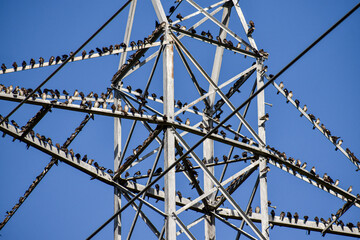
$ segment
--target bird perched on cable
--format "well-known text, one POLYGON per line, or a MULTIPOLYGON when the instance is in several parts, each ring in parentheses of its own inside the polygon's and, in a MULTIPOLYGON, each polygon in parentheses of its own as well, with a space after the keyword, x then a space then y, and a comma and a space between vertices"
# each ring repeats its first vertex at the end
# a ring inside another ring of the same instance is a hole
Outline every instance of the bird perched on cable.
POLYGON ((314 219, 316 223, 317 227, 319 223, 319 218, 316 216, 314 219))
POLYGON ((227 162, 228 158, 226 155, 223 155, 223 158, 224 162, 227 162))
POLYGON ((308 114, 308 115, 311 120, 311 121, 315 121, 316 119, 316 117, 312 114, 308 114))
POLYGON ((136 172, 135 172, 133 176, 136 177, 141 175, 141 171, 140 170, 136 172))
POLYGON ((178 115, 176 118, 177 122, 178 120, 181 124, 182 122, 182 121, 180 117, 178 115))
POLYGON ((287 212, 287 219, 288 217, 290 224, 292 219, 292 214, 289 212, 287 212))
POLYGON ((160 175, 162 172, 163 170, 160 166, 154 173, 154 175, 160 175))
POLYGON ((179 191, 177 191, 177 194, 181 203, 182 200, 182 193, 179 191))
POLYGON ((35 61, 32 57, 30 61, 31 68, 33 68, 35 64, 35 61))
POLYGON ((299 108, 300 102, 298 99, 295 99, 295 103, 297 107, 298 108, 299 108))
POLYGON ((224 137, 222 138, 226 138, 226 133, 222 130, 221 129, 220 134, 224 137))
POLYGON ((260 207, 258 206, 256 206, 255 211, 255 213, 260 213, 260 207))

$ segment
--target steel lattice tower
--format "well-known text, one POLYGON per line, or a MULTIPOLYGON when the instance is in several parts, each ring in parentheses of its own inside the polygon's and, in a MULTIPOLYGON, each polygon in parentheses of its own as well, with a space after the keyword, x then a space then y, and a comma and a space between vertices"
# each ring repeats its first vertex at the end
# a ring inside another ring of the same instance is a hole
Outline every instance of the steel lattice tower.
POLYGON ((161 0, 151 0, 158 22, 155 28, 142 40, 134 42, 131 37, 138 0, 132 0, 123 5, 129 9, 123 43, 92 53, 87 52, 76 55, 83 48, 62 59, 3 69, 1 74, 5 74, 55 65, 61 65, 54 74, 65 64, 110 55, 120 54, 119 66, 104 94, 83 96, 80 92, 69 94, 50 90, 31 93, 28 89, 1 87, 0 100, 20 102, 26 99, 25 104, 42 106, 41 110, 22 128, 15 123, 2 118, 0 128, 2 132, 51 156, 51 161, 8 215, 0 227, 4 226, 50 169, 59 160, 89 175, 98 180, 114 187, 114 215, 103 226, 114 221, 114 239, 130 238, 140 216, 157 239, 176 239, 178 235, 184 234, 191 239, 200 238, 191 232, 190 228, 204 221, 204 239, 215 239, 218 232, 224 230, 217 227, 218 220, 237 232, 236 240, 241 236, 253 239, 270 239, 270 229, 277 226, 355 237, 360 237, 360 228, 339 225, 340 217, 352 207, 360 207, 359 196, 341 188, 328 177, 319 176, 307 166, 292 158, 266 141, 265 123, 270 119, 265 109, 265 91, 261 90, 271 83, 276 91, 321 133, 347 158, 359 169, 359 161, 351 150, 342 147, 341 142, 329 133, 327 129, 295 99, 282 83, 272 82, 274 77, 268 73, 266 62, 271 59, 266 51, 258 48, 252 35, 255 26, 245 18, 239 2, 235 0, 219 1, 203 9, 195 0, 177 1, 168 15, 161 0), (345 200, 344 204, 329 222, 304 218, 272 211, 273 206, 268 198, 267 176, 271 168, 279 169, 336 197, 345 200), (85 125, 97 114, 114 118, 114 168, 109 170, 93 160, 76 155, 69 146, 85 125), (51 109, 64 109, 88 114, 76 130, 63 145, 57 145, 47 138, 40 135, 32 134, 32 130, 51 109), (224 51, 233 53, 245 60, 237 74, 229 79, 222 79, 224 51), (242 196, 248 202, 245 208, 240 207, 240 200, 234 197, 235 193, 252 175, 257 177, 250 195, 242 196), (211 60, 211 68, 198 61, 197 47, 206 45, 215 47, 215 53, 211 60), (142 208, 147 208, 165 219, 160 230, 150 217, 142 208), (251 124, 247 117, 250 104, 256 100, 256 122, 251 124), (120 213, 130 205, 136 210, 134 219, 120 213), (219 32, 201 31, 201 26, 209 21, 219 32), (182 16, 178 10, 183 4, 195 12, 182 16), (252 209, 252 204, 258 190, 261 204, 257 209, 252 209), (161 97, 150 92, 152 85, 162 88, 161 97), (239 22, 235 30, 229 27, 230 16, 239 22), (126 232, 122 229, 124 221, 131 222, 130 230, 126 232), (185 80, 191 83, 191 89, 181 89, 182 85, 185 80), (240 106, 237 97, 241 91, 242 96, 248 94, 240 106), (123 121, 132 121, 130 129, 124 129, 123 121), (178 97, 180 88, 188 103, 178 97), (139 88, 129 86, 135 78, 139 88), (183 218, 194 220, 189 224, 185 224, 183 218), (232 219, 241 221, 241 225, 232 223, 232 219), (228 125, 229 119, 238 126, 228 125), (193 219, 194 213, 201 215, 193 219), (134 136, 141 130, 141 136, 134 136), (193 20, 201 15, 200 20, 193 20), (247 85, 254 78, 253 84, 247 85))

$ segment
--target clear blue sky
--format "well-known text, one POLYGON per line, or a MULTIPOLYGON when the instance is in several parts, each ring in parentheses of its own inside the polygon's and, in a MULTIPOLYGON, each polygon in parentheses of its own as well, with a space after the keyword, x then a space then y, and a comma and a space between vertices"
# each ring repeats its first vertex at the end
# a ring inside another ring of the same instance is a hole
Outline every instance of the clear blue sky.
MULTIPOLYGON (((317 117, 331 130, 332 134, 344 138, 343 146, 351 149, 359 159, 360 155, 358 120, 360 116, 359 73, 360 65, 358 58, 360 51, 360 12, 357 11, 277 80, 284 81, 286 87, 317 117)), ((0 1, 1 36, 0 41, 0 64, 5 63, 9 68, 13 61, 29 60, 65 54, 75 50, 126 1, 64 0, 60 1, 0 1)), ((0 233, 2 239, 83 239, 113 214, 113 188, 97 181, 91 181, 89 176, 61 162, 52 169, 6 226, 0 233)), ((257 45, 271 54, 266 64, 270 67, 268 73, 276 73, 286 64, 355 5, 357 1, 306 1, 247 1, 243 0, 240 4, 247 20, 253 20, 257 26, 253 35, 257 45)), ((311 124, 303 118, 299 118, 299 113, 269 86, 265 93, 266 102, 271 103, 274 107, 265 107, 271 118, 267 123, 267 143, 295 158, 308 163, 308 169, 315 165, 320 175, 326 172, 334 179, 340 179, 339 186, 346 189, 352 184, 354 193, 360 193, 360 172, 355 172, 355 166, 332 145, 320 132, 313 130, 311 124)), ((0 139, 0 219, 11 208, 49 161, 51 157, 33 148, 26 150, 26 145, 7 136, 0 139)), ((269 199, 277 208, 277 215, 282 211, 298 212, 301 217, 307 215, 312 219, 316 216, 327 218, 345 203, 341 200, 272 166, 268 175, 269 199)), ((71 94, 76 88, 86 93, 93 91, 100 93, 109 87, 111 78, 118 68, 119 56, 108 56, 101 58, 71 63, 58 73, 45 87, 50 88, 65 89, 71 94)), ((86 154, 108 168, 113 167, 113 121, 110 117, 96 116, 70 146, 82 155, 86 154)), ((53 109, 36 127, 35 131, 45 135, 62 144, 84 118, 84 114, 53 109)), ((128 7, 84 49, 88 50, 122 42, 128 11, 128 7)), ((0 75, 0 84, 34 88, 55 70, 55 66, 12 74, 0 75)), ((141 39, 152 32, 156 17, 150 1, 139 1, 131 40, 141 39)), ((196 98, 196 93, 177 53, 175 53, 175 98, 189 102, 196 98)), ((223 82, 251 65, 251 60, 225 50, 223 66, 219 82, 223 82)), ((215 48, 184 37, 184 43, 210 74, 215 48)), ((270 233, 271 239, 320 239, 320 233, 314 232, 309 236, 302 230, 275 227, 270 233)), ((144 87, 152 62, 139 72, 126 79, 124 85, 132 84, 133 88, 144 87)), ((25 105, 12 116, 21 127, 41 108, 25 105)), ((255 173, 233 196, 244 209, 255 179, 255 173)), ((252 77, 237 96, 231 99, 236 107, 249 95, 254 78, 252 77)), ((160 64, 149 91, 162 95, 162 72, 160 64)), ((154 236, 140 219, 133 239, 150 238, 154 236)), ((360 210, 354 207, 341 218, 345 222, 360 222, 360 210)), ((231 239, 237 234, 218 221, 219 226, 218 239, 231 239)), ((130 150, 144 140, 145 129, 139 123, 130 150)), ((232 30, 243 36, 239 20, 234 10, 229 24, 232 30)), ((124 233, 130 227, 134 210, 129 208, 124 215, 124 233)), ((109 224, 95 239, 112 239, 112 224, 109 224)), ((0 114, 5 115, 16 105, 10 102, 0 101, 0 114)), ((187 196, 188 181, 180 175, 176 186, 187 196)), ((155 213, 144 208, 160 230, 164 220, 155 213)), ((200 27, 198 32, 210 30, 215 37, 218 31, 215 25, 209 22, 200 27)), ((256 103, 249 110, 249 122, 256 129, 256 103)), ((228 152, 229 147, 216 143, 215 155, 220 157, 228 152)), ((184 2, 178 10, 183 16, 196 10, 184 2)), ((187 224, 200 215, 186 213, 179 216, 187 224)), ((203 223, 191 229, 199 239, 203 238, 203 223)), ((144 173, 151 164, 152 159, 140 167, 130 171, 131 175, 140 168, 144 173)), ((208 89, 205 80, 194 70, 203 88, 208 89)), ((191 144, 200 138, 187 135, 186 140, 191 144)), ((347 237, 326 235, 326 239, 347 239, 347 237)), ((163 1, 166 12, 174 1, 163 1)), ((131 122, 123 121, 126 136, 131 122)), ((187 27, 201 18, 197 16, 193 21, 183 22, 187 27)), ((192 124, 201 119, 189 114, 192 124)), ((206 7, 210 1, 197 1, 201 6, 206 7)), ((231 171, 239 171, 246 164, 240 164, 231 171)), ((258 193, 252 207, 259 205, 258 193)), ((229 122, 236 127, 238 122, 235 118, 229 122)), ((202 157, 202 146, 195 151, 202 157)), ((220 175, 222 168, 216 168, 216 176, 220 175)), ((197 193, 189 192, 194 200, 197 193)), ((245 129, 242 134, 250 135, 245 129)), ((186 239, 184 234, 178 239, 186 239)))

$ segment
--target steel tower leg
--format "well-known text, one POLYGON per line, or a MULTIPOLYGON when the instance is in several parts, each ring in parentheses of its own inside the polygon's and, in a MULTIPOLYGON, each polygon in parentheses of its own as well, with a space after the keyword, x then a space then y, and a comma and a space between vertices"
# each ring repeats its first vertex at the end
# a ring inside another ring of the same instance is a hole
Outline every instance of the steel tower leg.
MULTIPOLYGON (((216 49, 211 77, 216 85, 218 82, 221 67, 224 48, 218 47, 216 49)), ((216 238, 215 217, 214 215, 205 215, 204 228, 205 240, 213 240, 216 238)), ((203 147, 203 155, 205 160, 207 164, 213 163, 214 155, 214 140, 207 138, 209 139, 204 140, 203 147)), ((230 16, 230 12, 231 8, 228 6, 224 8, 222 18, 222 23, 226 26, 228 26, 230 16)), ((214 185, 211 180, 204 173, 204 192, 206 193, 215 186, 214 185)), ((215 94, 211 94, 208 99, 211 109, 209 109, 209 114, 213 113, 212 112, 215 99, 215 94)), ((203 120, 208 126, 212 127, 212 120, 205 115, 204 114, 203 120)), ((219 35, 222 39, 226 38, 226 32, 221 29, 219 35)), ((215 198, 215 192, 207 197, 211 203, 215 198)), ((209 171, 214 175, 214 167, 208 167, 209 171)), ((214 89, 210 84, 209 88, 209 92, 214 91, 214 89)))
MULTIPOLYGON (((266 170, 267 164, 265 157, 260 157, 259 160, 260 162, 259 167, 260 189, 260 198, 261 218, 261 222, 262 234, 269 240, 269 221, 268 204, 267 181, 267 174, 266 170)), ((258 112, 258 134, 262 141, 266 144, 265 125, 265 121, 259 119, 265 115, 265 97, 264 90, 258 94, 257 98, 258 112)), ((263 61, 257 58, 257 89, 261 88, 264 84, 264 78, 262 77, 263 61)))
MULTIPOLYGON (((164 106, 164 114, 166 114, 168 121, 173 122, 174 120, 174 75, 173 44, 167 43, 164 49, 163 60, 163 84, 164 106)), ((176 239, 176 222, 172 215, 176 211, 175 178, 175 168, 173 168, 164 176, 165 184, 164 188, 165 194, 165 213, 167 214, 166 229, 166 239, 169 240, 176 239)), ((164 146, 164 166, 166 170, 169 166, 175 162, 175 140, 174 133, 171 127, 167 127, 165 131, 164 146)), ((169 34, 169 29, 167 24, 164 36, 165 36, 165 42, 171 41, 171 38, 169 34)))
MULTIPOLYGON (((121 148, 122 142, 121 143, 122 133, 122 127, 120 118, 114 118, 114 170, 118 169, 120 165, 121 152, 121 148)), ((124 43, 128 44, 130 39, 135 11, 137 0, 133 0, 130 7, 127 24, 125 32, 124 43)), ((114 220, 114 240, 121 240, 121 213, 114 220)), ((115 187, 114 190, 114 212, 117 212, 121 207, 121 191, 115 187)), ((123 52, 121 55, 118 70, 125 63, 126 59, 127 52, 123 52)), ((115 91, 114 97, 115 101, 115 106, 121 105, 120 97, 118 91, 115 91)))

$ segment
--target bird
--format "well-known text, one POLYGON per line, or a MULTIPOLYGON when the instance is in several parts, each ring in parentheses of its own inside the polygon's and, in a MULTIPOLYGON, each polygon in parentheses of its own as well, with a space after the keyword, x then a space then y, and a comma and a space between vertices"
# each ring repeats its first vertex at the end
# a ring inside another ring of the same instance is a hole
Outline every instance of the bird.
POLYGON ((79 96, 79 91, 76 89, 74 92, 73 97, 75 97, 79 96))
POLYGON ((160 166, 154 173, 154 175, 160 175, 162 172, 163 170, 160 166))
POLYGON ((259 171, 262 173, 266 173, 270 171, 270 167, 268 166, 266 166, 263 170, 259 171))
POLYGON ((317 124, 318 126, 320 124, 320 120, 321 119, 317 118, 314 124, 313 129, 317 128, 316 127, 317 124), (316 124, 316 125, 315 125, 315 124, 316 124))
POLYGON ((180 191, 177 191, 177 194, 179 198, 179 199, 181 203, 182 197, 182 195, 180 191))
POLYGON ((251 19, 249 22, 249 26, 251 27, 255 27, 255 25, 253 21, 251 19))
POLYGON ((186 123, 184 124, 189 126, 190 125, 190 121, 188 117, 185 122, 186 123))
POLYGON ((113 174, 113 172, 110 168, 109 170, 108 168, 107 173, 112 174, 113 174))
POLYGON ((285 212, 282 211, 280 214, 280 219, 282 222, 285 216, 285 212))
POLYGON ((290 91, 287 96, 288 98, 287 102, 285 103, 289 103, 289 98, 290 100, 293 96, 293 92, 291 91, 290 91))
POLYGON ((181 123, 182 123, 182 121, 180 117, 178 116, 176 116, 176 120, 181 123))
POLYGON ((298 108, 299 108, 300 102, 298 99, 295 99, 295 103, 297 107, 298 108))
POLYGON ((310 172, 313 176, 314 175, 316 174, 316 170, 314 166, 313 166, 310 172))
POLYGON ((316 223, 317 227, 319 223, 319 218, 316 216, 314 219, 316 223))
POLYGON ((333 143, 336 144, 337 142, 337 140, 341 137, 331 136, 330 138, 333 143))
POLYGON ((286 97, 287 97, 289 93, 286 87, 283 91, 284 91, 286 97))
POLYGON ((199 110, 194 104, 193 108, 195 111, 199 111, 199 110))
POLYGON ((224 137, 222 138, 226 138, 226 133, 222 130, 221 129, 220 134, 224 137))
POLYGON ((90 50, 89 53, 89 58, 94 54, 94 50, 90 50))
POLYGON ((292 219, 292 214, 289 212, 287 212, 287 216, 289 220, 290 224, 292 219))
POLYGON ((141 176, 141 171, 140 170, 136 172, 135 172, 133 176, 136 177, 137 176, 141 176))
POLYGON ((31 68, 33 68, 35 64, 35 61, 32 57, 30 61, 31 68))
POLYGON ((250 207, 247 213, 247 216, 248 214, 251 218, 252 214, 252 207, 250 207))
POLYGON ((124 177, 126 178, 130 176, 129 172, 126 172, 124 177))
POLYGON ((176 18, 180 20, 181 22, 183 17, 181 14, 182 13, 178 13, 176 16, 176 18))
MULTIPOLYGON (((284 87, 284 86, 283 82, 280 82, 279 87, 281 89, 285 88, 284 87)), ((279 94, 281 92, 279 91, 276 93, 279 94)))
POLYGON ((275 215, 275 212, 273 208, 270 213, 273 219, 274 219, 275 215))
POLYGON ((312 114, 308 114, 308 115, 311 120, 311 121, 315 121, 316 119, 316 117, 312 114))
POLYGON ((59 64, 58 63, 61 59, 60 55, 59 57, 58 55, 55 59, 55 64, 59 64))
POLYGON ((309 217, 308 216, 304 216, 304 225, 306 223, 309 217))
POLYGON ((82 52, 82 59, 84 59, 86 55, 86 51, 84 49, 82 52))
POLYGON ((295 223, 297 223, 299 218, 299 216, 297 212, 295 212, 294 215, 295 223))
POLYGON ((159 184, 155 184, 155 188, 158 193, 159 193, 160 188, 159 184))
POLYGON ((339 178, 338 180, 337 178, 334 184, 336 186, 338 186, 339 182, 339 178))
POLYGON ((228 158, 226 155, 223 155, 223 158, 224 162, 227 162, 228 158))
POLYGON ((169 14, 173 13, 175 10, 175 6, 171 6, 169 10, 169 14))
POLYGON ((301 165, 301 169, 305 169, 307 165, 307 163, 305 162, 301 165))
POLYGON ((255 211, 255 213, 260 213, 260 207, 258 206, 256 206, 255 211))
POLYGON ((41 57, 39 59, 39 66, 42 67, 44 63, 44 59, 45 58, 41 57))
POLYGON ((342 145, 343 141, 344 140, 340 139, 337 144, 337 148, 336 146, 335 151, 339 150, 338 149, 338 147, 340 147, 342 145))
POLYGON ((352 191, 352 186, 350 186, 347 190, 348 193, 351 193, 352 191))
POLYGON ((90 159, 86 162, 90 165, 92 165, 92 164, 94 161, 94 159, 90 159))
POLYGON ((260 120, 264 121, 268 121, 269 119, 269 115, 267 112, 265 115, 260 118, 260 120))
POLYGON ((86 153, 82 159, 82 161, 86 162, 87 160, 87 156, 86 153))
POLYGON ((97 47, 96 50, 99 54, 101 57, 102 55, 102 50, 101 49, 97 47))

